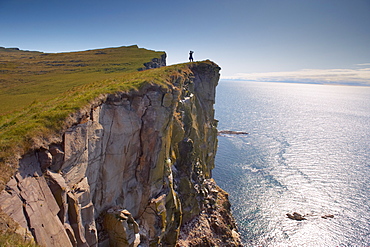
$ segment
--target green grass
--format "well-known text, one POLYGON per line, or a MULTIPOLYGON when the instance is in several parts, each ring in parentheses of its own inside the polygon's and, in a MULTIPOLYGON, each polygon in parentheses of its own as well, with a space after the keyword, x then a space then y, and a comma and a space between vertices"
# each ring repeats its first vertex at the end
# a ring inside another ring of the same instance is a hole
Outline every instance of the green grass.
POLYGON ((37 247, 37 244, 34 243, 30 241, 26 241, 22 236, 16 233, 17 228, 19 227, 17 223, 16 223, 7 215, 1 211, 0 212, 0 246, 3 247, 37 247))
POLYGON ((152 51, 140 48, 136 46, 124 47, 102 49, 67 53, 46 53, 25 51, 0 48, 0 115, 19 110, 29 105, 35 100, 43 102, 63 93, 75 86, 87 84, 93 81, 102 80, 116 77, 122 74, 136 71, 140 68, 144 67, 143 63, 151 61, 154 58, 158 58, 165 53, 152 51))
POLYGON ((37 244, 26 241, 24 241, 20 235, 12 233, 3 233, 5 234, 0 234, 0 246, 3 247, 35 247, 39 246, 37 244))

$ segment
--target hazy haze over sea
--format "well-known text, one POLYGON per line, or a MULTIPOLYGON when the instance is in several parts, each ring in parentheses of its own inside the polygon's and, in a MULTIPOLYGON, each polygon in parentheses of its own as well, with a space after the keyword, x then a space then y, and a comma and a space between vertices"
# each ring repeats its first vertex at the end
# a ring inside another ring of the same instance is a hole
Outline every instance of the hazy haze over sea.
POLYGON ((216 104, 216 117, 219 121, 218 130, 248 131, 250 135, 227 135, 219 137, 219 146, 213 176, 221 187, 229 192, 234 214, 237 220, 244 244, 250 246, 370 246, 370 87, 332 86, 321 85, 254 82, 221 81, 217 89, 216 104), (309 214, 306 221, 295 221, 287 218, 285 214, 294 212, 309 214), (334 218, 324 219, 320 216, 333 213, 334 218))

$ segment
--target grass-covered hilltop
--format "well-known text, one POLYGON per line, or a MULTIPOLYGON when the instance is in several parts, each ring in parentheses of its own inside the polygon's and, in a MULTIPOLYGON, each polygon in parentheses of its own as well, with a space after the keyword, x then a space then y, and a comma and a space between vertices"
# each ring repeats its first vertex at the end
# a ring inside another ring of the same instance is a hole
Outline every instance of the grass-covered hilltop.
POLYGON ((149 62, 156 58, 159 63, 166 53, 148 50, 135 46, 91 50, 78 52, 60 53, 46 53, 31 51, 23 51, 16 48, 6 48, 0 47, 0 115, 24 108, 35 101, 40 102, 53 98, 69 90, 74 87, 84 85, 92 82, 111 78, 122 75, 123 73, 134 72, 146 67, 144 63, 150 66, 149 62))

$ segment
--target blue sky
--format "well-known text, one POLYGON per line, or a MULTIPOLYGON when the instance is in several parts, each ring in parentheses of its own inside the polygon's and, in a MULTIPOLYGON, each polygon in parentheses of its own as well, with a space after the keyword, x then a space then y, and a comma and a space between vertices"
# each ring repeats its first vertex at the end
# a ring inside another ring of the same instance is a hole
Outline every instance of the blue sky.
POLYGON ((312 75, 316 81, 325 80, 329 83, 336 81, 342 83, 356 81, 360 84, 370 84, 370 0, 191 0, 185 1, 107 0, 0 0, 0 46, 51 52, 74 51, 136 44, 140 47, 166 52, 168 56, 168 64, 187 62, 189 50, 193 50, 195 60, 211 59, 222 67, 222 78, 256 80, 273 80, 277 81, 292 80, 310 82, 312 75))

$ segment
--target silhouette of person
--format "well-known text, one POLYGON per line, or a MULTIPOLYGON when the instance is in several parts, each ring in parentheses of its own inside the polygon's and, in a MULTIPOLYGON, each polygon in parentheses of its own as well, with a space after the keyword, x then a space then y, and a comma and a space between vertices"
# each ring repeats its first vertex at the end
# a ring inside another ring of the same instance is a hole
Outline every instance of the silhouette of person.
POLYGON ((189 61, 192 62, 193 62, 193 53, 195 52, 191 51, 189 53, 189 61))

